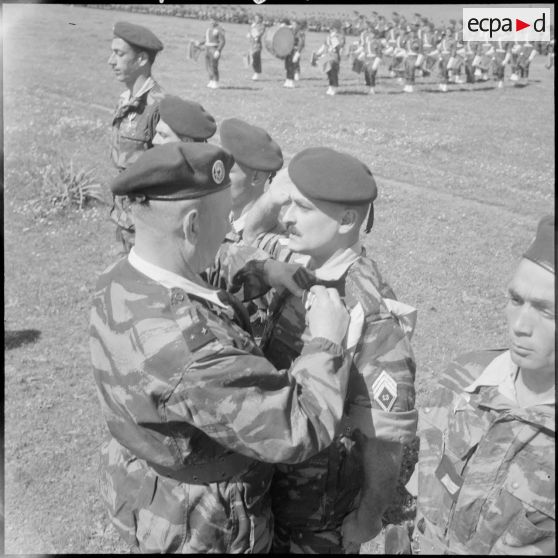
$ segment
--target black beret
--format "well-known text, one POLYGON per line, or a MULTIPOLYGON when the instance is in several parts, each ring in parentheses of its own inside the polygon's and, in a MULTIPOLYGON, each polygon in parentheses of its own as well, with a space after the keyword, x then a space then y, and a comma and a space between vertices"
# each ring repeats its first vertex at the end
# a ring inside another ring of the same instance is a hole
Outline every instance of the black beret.
POLYGON ((135 47, 149 51, 158 52, 163 49, 163 44, 152 31, 145 27, 127 22, 121 21, 115 23, 113 30, 114 37, 119 37, 135 47))
POLYGON ((283 165, 283 157, 281 149, 265 130, 236 118, 229 118, 222 122, 220 128, 221 145, 229 151, 237 162, 251 169, 271 172, 279 170, 283 165))
POLYGON ((302 194, 309 198, 339 203, 356 204, 363 204, 372 202, 377 196, 377 190, 374 178, 369 168, 355 157, 324 147, 306 148, 294 156, 288 167, 288 173, 291 180, 302 194))
POLYGON ((556 233, 555 226, 555 216, 549 215, 542 218, 538 225, 536 237, 522 257, 529 259, 538 264, 552 273, 555 273, 555 237, 556 233))
POLYGON ((142 195, 149 199, 178 200, 199 198, 226 188, 230 185, 229 172, 234 162, 232 155, 220 147, 207 143, 193 143, 175 142, 156 146, 146 151, 130 166, 115 178, 111 184, 111 190, 116 195, 142 195))
POLYGON ((179 136, 188 138, 205 140, 211 137, 215 134, 217 126, 214 117, 204 110, 202 105, 196 102, 182 99, 180 97, 172 95, 167 95, 160 101, 159 108, 160 118, 179 136))

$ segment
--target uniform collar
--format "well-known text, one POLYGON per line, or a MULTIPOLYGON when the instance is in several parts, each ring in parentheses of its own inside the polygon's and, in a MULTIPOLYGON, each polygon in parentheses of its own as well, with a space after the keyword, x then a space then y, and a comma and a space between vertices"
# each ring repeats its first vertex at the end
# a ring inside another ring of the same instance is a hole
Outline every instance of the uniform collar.
POLYGON ((233 232, 237 233, 238 235, 242 235, 245 225, 247 213, 243 213, 238 219, 233 219, 233 216, 231 212, 230 217, 230 221, 232 228, 233 232))
POLYGON ((354 245, 328 259, 322 266, 313 270, 318 279, 327 281, 340 279, 346 272, 351 265, 362 255, 364 255, 365 251, 360 242, 356 242, 354 245))
POLYGON ((120 96, 123 103, 127 103, 133 98, 138 99, 155 86, 155 82, 151 76, 149 76, 141 87, 136 94, 132 97, 130 91, 131 90, 125 90, 120 96))
POLYGON ((178 288, 184 291, 188 294, 204 299, 223 308, 228 308, 218 297, 218 291, 204 287, 193 282, 186 278, 151 263, 139 256, 133 247, 128 256, 129 263, 137 270, 151 279, 159 283, 168 289, 178 288))
MULTIPOLYGON (((497 357, 489 364, 477 379, 468 386, 463 389, 472 394, 478 387, 485 386, 497 386, 500 394, 518 405, 517 395, 515 387, 515 380, 518 372, 518 368, 511 358, 510 351, 508 350, 497 357)), ((540 401, 537 405, 555 405, 555 394, 549 396, 547 400, 540 401)))

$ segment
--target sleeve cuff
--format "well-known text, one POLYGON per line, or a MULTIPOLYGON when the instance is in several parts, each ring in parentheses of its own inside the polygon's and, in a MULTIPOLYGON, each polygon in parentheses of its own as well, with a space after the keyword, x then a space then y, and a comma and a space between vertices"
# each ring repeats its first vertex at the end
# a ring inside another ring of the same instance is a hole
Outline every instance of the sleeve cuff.
POLYGON ((305 344, 301 352, 301 355, 309 354, 313 354, 319 352, 326 352, 331 354, 334 356, 342 357, 344 353, 344 350, 342 346, 327 339, 323 337, 313 337, 309 342, 305 344))
POLYGON ((417 410, 413 409, 409 411, 401 412, 390 412, 358 405, 349 405, 348 421, 352 430, 360 430, 362 434, 368 437, 381 439, 386 441, 397 442, 404 444, 412 442, 416 436, 418 416, 417 410))

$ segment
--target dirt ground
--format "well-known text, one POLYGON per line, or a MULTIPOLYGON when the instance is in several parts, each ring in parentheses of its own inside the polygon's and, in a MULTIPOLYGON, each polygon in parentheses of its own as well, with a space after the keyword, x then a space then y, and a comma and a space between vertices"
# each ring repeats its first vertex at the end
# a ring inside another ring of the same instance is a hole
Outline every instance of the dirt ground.
MULTIPOLYGON (((284 72, 281 61, 264 52, 262 82, 251 82, 251 71, 243 67, 242 56, 247 52, 246 25, 224 24, 228 42, 222 56, 222 90, 208 90, 204 64, 186 60, 186 39, 201 38, 206 24, 200 21, 98 10, 69 5, 2 5, 4 62, 5 436, 5 552, 12 554, 128 552, 103 513, 96 482, 98 451, 106 432, 95 390, 89 358, 88 325, 91 296, 98 274, 119 256, 107 207, 40 216, 33 212, 33 201, 40 198, 45 168, 57 160, 72 161, 76 169, 93 169, 104 187, 115 173, 108 158, 108 140, 112 109, 121 91, 107 64, 113 22, 124 19, 149 26, 166 44, 154 67, 155 77, 169 92, 201 102, 218 120, 235 116, 266 128, 283 148, 286 161, 303 148, 322 145, 346 151, 367 163, 377 179, 376 225, 363 242, 401 300, 418 308, 418 325, 413 341, 418 366, 416 382, 418 404, 450 358, 466 350, 505 346, 505 285, 517 260, 534 235, 538 218, 554 210, 554 71, 546 70, 541 56, 534 60, 528 85, 517 87, 507 80, 503 89, 495 89, 495 83, 453 86, 448 94, 438 93, 436 79, 418 79, 416 94, 402 94, 402 86, 382 69, 375 97, 366 95, 362 76, 351 72, 347 59, 342 62, 339 96, 326 96, 326 77, 309 64, 310 53, 324 41, 321 34, 309 33, 302 61, 302 78, 295 90, 283 89, 284 72)), ((362 547, 367 554, 380 550, 381 543, 362 547)))

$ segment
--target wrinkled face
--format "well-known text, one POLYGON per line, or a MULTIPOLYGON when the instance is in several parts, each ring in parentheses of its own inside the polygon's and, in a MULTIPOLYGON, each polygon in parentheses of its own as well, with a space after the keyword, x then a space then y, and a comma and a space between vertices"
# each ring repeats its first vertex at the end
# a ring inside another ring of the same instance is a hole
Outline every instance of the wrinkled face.
POLYGON ((156 133, 152 141, 153 145, 160 145, 168 143, 179 142, 182 140, 162 119, 160 119, 155 129, 156 133))
POLYGON ((322 261, 331 256, 333 246, 338 237, 341 213, 340 207, 334 204, 310 199, 304 196, 292 183, 288 189, 290 200, 282 217, 283 222, 287 228, 289 239, 288 248, 293 251, 309 255, 316 261, 322 261))
POLYGON ((202 263, 199 270, 201 271, 213 263, 218 250, 225 236, 230 229, 229 215, 231 210, 231 191, 229 187, 218 192, 206 196, 200 209, 199 222, 199 239, 196 250, 202 263))
POLYGON ((120 38, 114 38, 111 45, 111 53, 107 61, 114 73, 117 80, 126 83, 133 83, 137 77, 141 74, 142 70, 139 53, 127 42, 120 38))
POLYGON ((554 293, 555 275, 534 262, 524 258, 520 263, 508 287, 509 301, 506 310, 509 331, 511 359, 524 371, 535 372, 549 372, 555 370, 555 297, 554 293))

